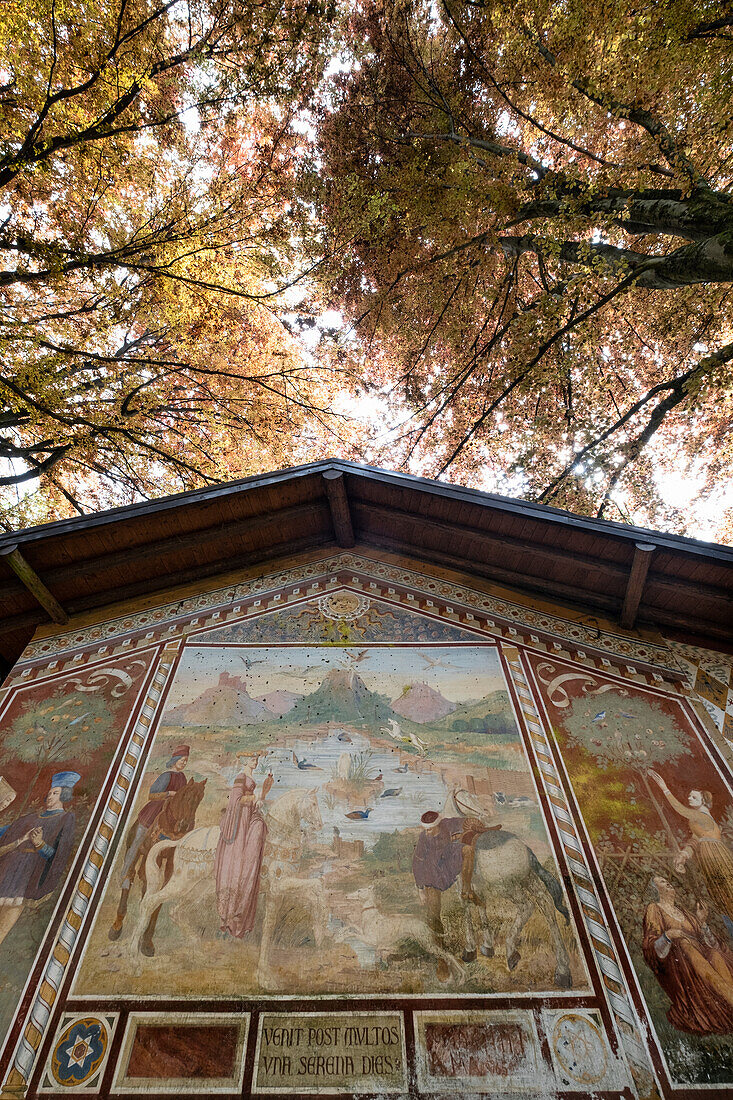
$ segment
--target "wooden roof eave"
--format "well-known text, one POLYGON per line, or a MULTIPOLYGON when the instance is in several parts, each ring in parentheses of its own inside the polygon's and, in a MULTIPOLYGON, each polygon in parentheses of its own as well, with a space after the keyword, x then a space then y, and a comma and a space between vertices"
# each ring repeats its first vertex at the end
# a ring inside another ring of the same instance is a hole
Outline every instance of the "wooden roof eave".
POLYGON ((0 645, 8 660, 17 657, 37 624, 47 620, 54 603, 37 602, 43 590, 64 614, 73 614, 262 562, 269 558, 329 546, 371 545, 487 578, 497 583, 622 619, 628 628, 635 623, 689 632, 711 641, 733 642, 733 549, 606 521, 586 519, 553 509, 334 459, 261 476, 17 532, 0 544, 15 550, 42 587, 24 588, 17 572, 0 562, 0 645))

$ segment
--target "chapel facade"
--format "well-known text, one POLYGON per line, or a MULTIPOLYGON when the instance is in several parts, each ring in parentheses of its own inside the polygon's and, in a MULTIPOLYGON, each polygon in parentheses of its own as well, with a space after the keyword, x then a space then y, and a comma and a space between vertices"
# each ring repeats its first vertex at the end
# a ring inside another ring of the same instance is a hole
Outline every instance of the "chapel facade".
POLYGON ((19 533, 0 547, 0 647, 8 673, 0 694, 0 1077, 3 1099, 53 1095, 337 1096, 607 1098, 733 1096, 733 550, 342 462, 326 462, 19 533))

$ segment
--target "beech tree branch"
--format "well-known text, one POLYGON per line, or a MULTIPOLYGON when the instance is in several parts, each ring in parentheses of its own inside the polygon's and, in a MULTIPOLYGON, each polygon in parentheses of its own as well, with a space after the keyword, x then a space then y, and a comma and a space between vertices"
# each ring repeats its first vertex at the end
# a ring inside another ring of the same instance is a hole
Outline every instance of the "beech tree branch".
MULTIPOLYGON (((633 104, 620 101, 608 94, 603 94, 593 89, 590 80, 586 78, 570 79, 570 85, 582 95, 605 111, 640 126, 655 140, 661 152, 673 170, 681 172, 695 188, 709 188, 708 182, 697 169, 680 145, 674 139, 666 126, 649 111, 633 104)), ((559 66, 557 57, 546 47, 539 36, 533 34, 524 26, 523 31, 526 37, 533 43, 544 60, 556 70, 559 66)))
POLYGON ((643 428, 631 439, 622 445, 623 468, 636 460, 644 447, 660 427, 670 412, 689 398, 692 384, 713 370, 733 360, 733 341, 705 357, 684 373, 671 381, 660 383, 653 387, 610 426, 577 452, 557 477, 549 484, 537 498, 538 502, 546 502, 590 453, 613 436, 636 416, 658 395, 667 392, 667 396, 656 405, 643 428))

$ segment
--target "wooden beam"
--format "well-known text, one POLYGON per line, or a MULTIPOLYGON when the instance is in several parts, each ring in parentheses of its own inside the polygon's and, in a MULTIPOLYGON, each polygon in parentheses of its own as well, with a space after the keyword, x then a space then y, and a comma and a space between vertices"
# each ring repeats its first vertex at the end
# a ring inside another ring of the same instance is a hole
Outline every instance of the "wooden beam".
MULTIPOLYGON (((604 603, 617 617, 628 582, 629 568, 617 562, 542 543, 532 542, 470 525, 451 523, 395 508, 373 504, 351 497, 351 508, 356 520, 360 541, 376 542, 383 537, 400 540, 404 552, 420 556, 431 546, 437 551, 448 553, 458 538, 470 538, 476 548, 475 563, 492 564, 498 577, 504 574, 513 578, 510 583, 540 590, 547 579, 547 566, 557 568, 563 576, 570 569, 582 570, 587 587, 565 586, 575 603, 596 599, 600 594, 610 597, 604 603), (404 534, 404 524, 410 524, 408 535, 404 534)), ((729 608, 733 602, 731 589, 680 579, 662 573, 650 572, 647 582, 648 588, 663 596, 678 600, 681 593, 695 601, 714 602, 721 608, 729 608)), ((662 610, 655 605, 649 608, 655 620, 662 610)), ((553 581, 559 591, 563 582, 553 581)))
MULTIPOLYGON (((524 576, 529 584, 547 576, 547 564, 558 567, 565 575, 569 567, 581 569, 587 574, 597 574, 599 587, 610 596, 608 580, 617 581, 617 601, 628 572, 622 565, 558 547, 534 543, 515 537, 462 523, 452 523, 396 508, 367 503, 354 499, 352 504, 361 538, 371 540, 382 535, 412 544, 414 552, 419 555, 428 545, 428 539, 434 539, 438 544, 434 549, 447 552, 455 545, 457 539, 465 537, 481 542, 485 553, 481 560, 486 562, 486 552, 494 555, 499 569, 514 566, 518 556, 523 559, 532 558, 536 573, 522 567, 509 568, 512 574, 524 576), (409 524, 415 537, 407 538, 397 533, 401 524, 409 524)), ((578 593, 576 601, 582 598, 578 593)))
POLYGON ((15 544, 0 546, 0 556, 9 566, 27 589, 55 623, 65 624, 69 621, 69 617, 63 608, 46 586, 36 572, 24 558, 15 544))
MULTIPOLYGON (((322 508, 324 527, 327 522, 326 506, 315 502, 276 510, 267 514, 221 523, 214 526, 158 539, 118 551, 102 554, 48 570, 46 575, 50 583, 57 587, 69 581, 100 577, 109 570, 118 569, 128 570, 151 563, 161 565, 161 571, 156 574, 161 585, 168 585, 165 560, 175 553, 211 550, 211 543, 239 539, 274 527, 277 535, 274 541, 284 541, 279 537, 289 523, 297 525, 300 535, 304 534, 304 520, 314 518, 315 510, 322 508)), ((12 595, 15 588, 10 584, 0 584, 0 601, 12 595)), ((259 559, 266 555, 267 548, 273 544, 273 539, 268 535, 263 551, 259 553, 259 559)), ((218 564, 222 560, 217 556, 218 564)))
POLYGON ((336 543, 341 548, 352 548, 355 544, 354 534, 347 492, 343 473, 337 470, 327 470, 323 474, 336 543))
MULTIPOLYGON (((474 558, 468 558, 442 552, 425 546, 416 551, 412 543, 372 533, 360 539, 360 544, 373 545, 397 554, 432 563, 503 585, 531 597, 540 594, 581 611, 600 610, 612 620, 618 612, 618 599, 601 592, 580 592, 577 586, 526 576, 474 558)), ((656 629, 667 627, 704 637, 719 639, 730 644, 730 629, 727 622, 719 623, 669 611, 662 608, 653 608, 651 614, 646 614, 645 621, 656 629)))
MULTIPOLYGON (((125 601, 158 592, 165 593, 176 587, 219 574, 234 572, 261 563, 266 573, 268 564, 268 550, 259 550, 232 557, 214 560, 205 564, 162 574, 151 575, 132 583, 98 591, 67 602, 69 614, 74 615, 108 606, 114 606, 125 601)), ((319 548, 324 545, 322 538, 310 535, 298 540, 289 539, 284 542, 273 541, 269 550, 280 557, 319 548)), ((37 612, 24 612, 0 620, 0 636, 20 629, 32 628, 40 624, 41 618, 37 612)), ((331 545, 330 538, 325 545, 331 545)))
POLYGON ((632 629, 635 623, 653 553, 657 545, 646 543, 636 543, 634 553, 626 587, 620 619, 620 625, 626 629, 632 629))

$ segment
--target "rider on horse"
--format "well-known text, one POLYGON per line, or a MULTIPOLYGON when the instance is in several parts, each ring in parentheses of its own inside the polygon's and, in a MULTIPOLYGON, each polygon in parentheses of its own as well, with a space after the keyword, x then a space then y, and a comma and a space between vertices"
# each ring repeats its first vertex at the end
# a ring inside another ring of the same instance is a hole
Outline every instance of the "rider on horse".
POLYGON ((179 745, 173 752, 166 765, 167 770, 154 781, 150 788, 148 801, 140 812, 135 823, 133 836, 125 856, 122 869, 123 889, 129 890, 134 876, 134 867, 141 849, 166 800, 187 784, 183 774, 189 759, 190 749, 189 745, 179 745))

